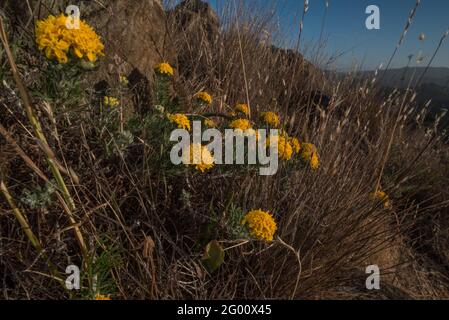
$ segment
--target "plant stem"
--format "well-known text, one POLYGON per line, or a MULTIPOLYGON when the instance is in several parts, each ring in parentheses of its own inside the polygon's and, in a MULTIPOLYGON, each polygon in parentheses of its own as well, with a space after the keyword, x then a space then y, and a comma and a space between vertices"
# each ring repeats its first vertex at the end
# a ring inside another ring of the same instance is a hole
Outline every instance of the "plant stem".
POLYGON ((75 234, 81 248, 82 253, 84 257, 87 257, 87 247, 78 226, 76 226, 76 221, 73 216, 72 213, 76 208, 73 198, 72 198, 63 178, 60 171, 55 162, 55 156, 48 143, 42 129, 40 123, 33 110, 28 93, 21 79, 11 51, 4 27, 2 18, 0 21, 0 39, 3 44, 14 79, 20 93, 27 116, 37 139, 38 139, 45 154, 47 162, 63 196, 65 202, 68 208, 68 214, 70 222, 74 225, 75 234))

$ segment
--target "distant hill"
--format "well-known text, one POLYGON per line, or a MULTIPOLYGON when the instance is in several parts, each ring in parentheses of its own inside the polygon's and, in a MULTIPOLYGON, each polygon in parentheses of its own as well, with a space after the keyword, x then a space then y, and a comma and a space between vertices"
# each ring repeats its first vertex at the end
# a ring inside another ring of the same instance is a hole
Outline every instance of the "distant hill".
MULTIPOLYGON (((381 82, 381 85, 386 87, 403 88, 410 86, 414 87, 417 83, 422 75, 425 71, 425 67, 405 67, 407 68, 391 69, 384 71, 380 71, 378 78, 381 82)), ((449 87, 449 68, 441 67, 434 67, 428 69, 421 82, 422 85, 431 84, 437 85, 441 87, 449 87)), ((374 75, 372 71, 359 72, 362 77, 374 75)))
MULTIPOLYGON (((402 68, 379 71, 377 78, 378 83, 388 92, 393 89, 404 89, 408 87, 415 89, 417 93, 416 102, 420 105, 424 105, 430 100, 430 113, 427 120, 431 122, 440 114, 444 111, 449 109, 449 68, 441 67, 432 67, 428 69, 423 77, 419 86, 416 86, 426 67, 408 67, 402 68)), ((362 79, 374 77, 374 71, 361 71, 356 76, 362 79)), ((449 112, 447 116, 449 120, 449 112)))
MULTIPOLYGON (((426 122, 430 124, 439 116, 443 113, 447 113, 441 124, 442 126, 449 127, 449 68, 443 67, 429 67, 418 86, 416 86, 426 68, 424 67, 405 67, 403 68, 384 70, 379 71, 376 77, 376 84, 382 86, 385 97, 396 88, 403 92, 406 88, 410 88, 416 91, 417 95, 415 101, 417 107, 421 107, 425 105, 430 101, 429 108, 429 112, 426 118, 426 122)), ((375 71, 360 71, 351 74, 357 79, 361 80, 374 78, 375 71)), ((348 73, 342 72, 335 73, 331 71, 325 71, 327 76, 339 80, 345 79, 348 73)))

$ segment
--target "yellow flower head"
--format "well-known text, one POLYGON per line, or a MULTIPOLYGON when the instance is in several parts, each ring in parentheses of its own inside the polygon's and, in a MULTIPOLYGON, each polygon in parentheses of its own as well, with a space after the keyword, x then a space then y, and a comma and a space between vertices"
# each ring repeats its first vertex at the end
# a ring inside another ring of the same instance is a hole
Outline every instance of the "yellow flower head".
POLYGON ((244 131, 245 131, 251 128, 251 124, 249 120, 245 119, 238 119, 234 120, 229 124, 230 128, 237 130, 238 129, 244 131))
POLYGON ((212 103, 212 96, 206 92, 200 92, 195 95, 195 98, 201 102, 206 104, 209 105, 212 103))
POLYGON ((45 53, 46 57, 50 60, 56 60, 63 65, 68 62, 70 56, 85 60, 92 62, 96 61, 99 55, 103 55, 104 46, 100 38, 92 28, 84 21, 80 20, 79 29, 69 29, 66 24, 69 18, 63 14, 57 16, 50 15, 46 19, 37 21, 35 29, 36 39, 39 49, 45 53))
POLYGON ((371 199, 374 200, 378 200, 383 202, 384 206, 384 208, 388 208, 387 209, 391 207, 391 203, 389 197, 384 191, 380 190, 377 191, 371 194, 371 199))
POLYGON ((111 299, 110 295, 105 295, 98 293, 97 293, 95 297, 95 300, 111 300, 111 299))
POLYGON ((213 120, 208 118, 204 120, 204 124, 208 127, 211 128, 216 128, 217 126, 216 122, 213 120))
POLYGON ((267 148, 272 143, 276 142, 277 140, 278 148, 278 156, 280 159, 287 160, 287 161, 291 159, 293 154, 293 148, 289 141, 288 136, 284 135, 279 135, 275 136, 270 136, 267 140, 267 148))
POLYGON ((270 126, 274 128, 276 128, 280 125, 280 121, 279 117, 276 113, 272 112, 262 112, 260 116, 261 120, 270 126))
POLYGON ((199 144, 191 144, 188 148, 187 152, 183 155, 183 163, 187 165, 191 165, 195 167, 195 169, 203 173, 208 170, 214 167, 215 160, 208 148, 199 144))
POLYGON ((246 104, 237 104, 234 111, 239 112, 247 116, 249 115, 249 106, 246 104))
POLYGON ((113 97, 105 96, 103 102, 105 106, 114 107, 118 106, 119 104, 119 100, 117 98, 113 97))
POLYGON ((319 168, 320 163, 318 153, 316 148, 313 144, 309 143, 304 143, 300 146, 302 147, 302 151, 301 156, 304 161, 310 165, 313 170, 315 170, 319 168))
POLYGON ((122 84, 123 86, 127 86, 129 83, 129 81, 127 77, 123 75, 120 75, 119 80, 121 85, 122 84))
POLYGON ((310 160, 314 152, 316 152, 316 148, 313 144, 309 143, 303 143, 302 146, 302 154, 301 154, 304 160, 310 160))
POLYGON ((294 152, 298 154, 299 153, 301 149, 301 145, 298 139, 294 137, 293 137, 289 139, 289 141, 293 148, 294 152))
POLYGON ((268 241, 272 241, 277 228, 276 222, 270 213, 264 211, 260 210, 253 210, 247 213, 243 219, 241 224, 247 227, 251 236, 258 239, 268 241))
POLYGON ((310 165, 313 170, 317 170, 318 169, 320 164, 319 159, 319 158, 316 152, 312 154, 312 157, 310 161, 310 165))
POLYGON ((173 123, 180 129, 190 130, 191 128, 190 122, 187 116, 183 114, 168 114, 167 116, 171 123, 172 122, 173 123))
POLYGON ((174 75, 174 71, 170 64, 166 62, 163 62, 159 64, 154 69, 157 74, 162 75, 172 76, 174 75))

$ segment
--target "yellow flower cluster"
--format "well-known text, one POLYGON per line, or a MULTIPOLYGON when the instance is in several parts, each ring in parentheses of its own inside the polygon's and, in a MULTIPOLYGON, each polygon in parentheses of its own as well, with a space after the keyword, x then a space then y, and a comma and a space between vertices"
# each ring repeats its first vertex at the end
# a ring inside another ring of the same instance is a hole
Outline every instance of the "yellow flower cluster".
POLYGON ((229 126, 233 129, 234 129, 236 134, 247 137, 254 136, 255 136, 256 140, 256 142, 259 138, 259 134, 257 130, 253 129, 249 120, 245 119, 236 119, 231 122, 229 126))
POLYGON ((117 98, 113 97, 105 96, 103 100, 104 105, 107 106, 111 107, 115 107, 119 105, 119 100, 117 98))
POLYGON ((204 120, 204 123, 207 127, 212 128, 216 128, 217 126, 217 125, 214 120, 208 118, 204 120))
POLYGON ((237 112, 239 112, 247 116, 249 115, 249 106, 246 104, 237 104, 234 110, 237 112))
POLYGON ((377 190, 377 191, 371 194, 371 199, 374 200, 378 200, 383 202, 385 208, 387 209, 391 207, 391 203, 389 197, 385 192, 381 190, 377 190))
MULTIPOLYGON (((278 158, 287 161, 292 159, 295 153, 314 170, 318 169, 320 165, 320 160, 315 146, 309 143, 301 144, 298 138, 289 136, 284 129, 279 129, 279 135, 269 136, 266 142, 267 147, 275 141, 278 147, 278 158)), ((248 105, 239 103, 228 116, 232 117, 228 125, 232 129, 246 137, 256 136, 256 142, 260 138, 257 130, 253 129, 250 119, 242 117, 242 115, 248 116, 250 111, 248 105)), ((191 145, 187 157, 200 157, 206 159, 195 165, 196 169, 203 172, 213 167, 215 163, 213 155, 205 147, 203 156, 201 144, 196 145, 198 146, 191 145)), ((279 128, 281 124, 280 118, 277 113, 270 111, 260 113, 260 120, 271 128, 279 128)), ((191 130, 191 122, 185 114, 167 114, 168 119, 180 129, 184 129, 191 130)), ((173 69, 168 63, 164 62, 155 67, 156 74, 164 75, 173 75, 173 69)), ((199 92, 193 97, 202 102, 208 104, 212 103, 212 96, 206 92, 199 92)), ((216 129, 217 125, 213 119, 205 118, 202 123, 207 127, 216 129)), ((186 162, 190 165, 190 160, 186 162)))
POLYGON ((258 210, 253 210, 247 213, 243 219, 241 223, 244 226, 248 229, 251 236, 258 239, 268 241, 272 241, 275 233, 277 229, 277 225, 272 215, 260 209, 258 210))
POLYGON ((287 161, 291 159, 293 154, 293 148, 289 141, 289 140, 288 136, 284 135, 281 135, 277 136, 270 136, 267 140, 267 146, 271 146, 269 145, 277 141, 278 147, 278 157, 282 159, 287 161))
POLYGON ((124 85, 122 86, 127 86, 129 83, 129 81, 127 77, 123 75, 120 75, 119 80, 120 84, 124 85))
POLYGON ((162 62, 155 67, 155 72, 160 75, 173 76, 174 74, 174 70, 170 64, 166 62, 162 62))
POLYGON ((272 112, 268 111, 270 112, 262 112, 260 116, 261 120, 270 126, 274 128, 276 128, 280 125, 280 121, 279 117, 276 113, 272 112))
POLYGON ((318 153, 316 148, 313 144, 309 143, 304 143, 300 146, 302 147, 302 151, 301 156, 304 161, 309 164, 312 169, 315 170, 319 168, 320 163, 318 153))
POLYGON ((318 155, 315 151, 315 154, 314 152, 310 161, 310 165, 313 170, 317 170, 318 169, 320 164, 318 155))
POLYGON ((110 296, 111 295, 105 295, 98 293, 97 293, 95 297, 95 300, 112 300, 110 296))
POLYGON ((290 137, 292 138, 289 138, 289 141, 293 148, 293 151, 297 154, 299 153, 301 149, 301 145, 298 139, 294 137, 290 137))
POLYGON ((68 62, 70 55, 82 59, 86 59, 91 62, 96 61, 99 55, 103 55, 104 46, 100 38, 92 28, 85 22, 80 20, 80 29, 68 29, 66 23, 68 18, 63 14, 56 16, 51 15, 46 19, 37 21, 35 29, 36 39, 39 49, 45 53, 46 57, 50 60, 56 59, 60 64, 64 64, 68 62))
POLYGON ((209 105, 212 103, 212 97, 209 93, 205 92, 200 92, 195 95, 195 98, 201 102, 206 104, 209 105))
POLYGON ((237 130, 238 129, 244 131, 251 129, 251 124, 249 120, 245 119, 237 119, 235 120, 234 120, 229 124, 230 128, 237 130))
POLYGON ((191 144, 188 148, 187 152, 184 154, 183 163, 187 165, 191 165, 195 167, 195 169, 203 173, 208 170, 214 167, 215 160, 213 156, 207 147, 203 146, 200 144, 191 144))
POLYGON ((190 130, 191 128, 190 122, 187 116, 183 114, 168 114, 167 116, 171 123, 172 122, 173 123, 180 129, 190 130))

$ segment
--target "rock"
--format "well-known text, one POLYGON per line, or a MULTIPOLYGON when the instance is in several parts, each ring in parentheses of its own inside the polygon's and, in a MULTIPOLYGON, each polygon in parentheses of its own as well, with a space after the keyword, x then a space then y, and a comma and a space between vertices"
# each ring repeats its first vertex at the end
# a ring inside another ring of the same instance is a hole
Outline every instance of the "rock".
POLYGON ((179 31, 182 31, 188 34, 198 34, 204 33, 210 42, 214 41, 218 37, 220 24, 218 16, 208 3, 200 0, 184 0, 176 6, 172 13, 174 16, 174 20, 179 31))
POLYGON ((198 52, 207 52, 207 54, 201 56, 196 64, 196 74, 207 75, 209 71, 204 60, 206 56, 212 56, 218 44, 220 36, 220 22, 218 16, 208 3, 200 0, 184 0, 172 10, 167 12, 169 18, 169 22, 173 33, 179 35, 173 39, 174 41, 173 46, 177 49, 178 53, 178 68, 180 75, 188 78, 192 75, 192 71, 189 66, 191 66, 192 56, 198 57, 198 52))
POLYGON ((290 68, 295 67, 300 68, 302 76, 307 78, 312 74, 318 77, 318 82, 322 82, 324 80, 324 76, 323 72, 306 59, 298 52, 294 50, 290 49, 285 49, 279 48, 275 46, 271 46, 272 53, 278 56, 277 62, 280 68, 287 66, 290 68))
POLYGON ((99 71, 95 72, 95 80, 117 81, 118 74, 128 75, 137 73, 150 80, 155 65, 163 60, 172 61, 174 56, 165 45, 167 34, 165 13, 161 4, 160 0, 153 0, 139 1, 130 5, 128 0, 112 0, 104 7, 94 4, 89 4, 89 11, 84 17, 102 37, 105 47, 105 57, 102 58, 99 71))
MULTIPOLYGON (((160 0, 133 1, 132 6, 128 0, 112 0, 102 1, 79 1, 81 19, 86 20, 102 38, 105 45, 105 57, 101 57, 99 70, 90 74, 91 82, 98 82, 104 79, 108 82, 117 81, 119 74, 129 75, 133 72, 138 73, 149 79, 152 74, 154 66, 163 60, 173 61, 173 55, 165 44, 167 43, 166 16, 160 0)), ((14 20, 13 24, 24 26, 34 24, 33 20, 45 18, 50 14, 58 14, 65 11, 65 7, 61 4, 54 4, 55 0, 33 0, 25 1, 7 0, 0 7, 14 20)))

